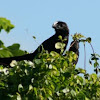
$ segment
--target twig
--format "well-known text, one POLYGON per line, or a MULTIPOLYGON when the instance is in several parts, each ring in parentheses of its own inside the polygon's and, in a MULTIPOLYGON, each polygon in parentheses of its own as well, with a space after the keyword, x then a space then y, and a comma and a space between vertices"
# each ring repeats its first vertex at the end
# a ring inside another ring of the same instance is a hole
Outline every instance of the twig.
POLYGON ((76 39, 70 46, 68 50, 69 52, 69 49, 73 46, 76 41, 76 39))
POLYGON ((86 70, 86 53, 85 42, 84 45, 84 70, 86 70))
POLYGON ((93 53, 94 54, 95 54, 94 49, 91 43, 90 43, 93 53))

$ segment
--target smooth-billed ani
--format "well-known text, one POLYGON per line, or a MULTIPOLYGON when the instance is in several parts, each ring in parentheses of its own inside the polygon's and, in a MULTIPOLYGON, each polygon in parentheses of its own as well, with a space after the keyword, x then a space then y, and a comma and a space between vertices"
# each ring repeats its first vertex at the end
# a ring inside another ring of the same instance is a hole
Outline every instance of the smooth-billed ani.
POLYGON ((64 50, 65 50, 68 43, 69 35, 69 31, 68 27, 66 23, 61 21, 57 21, 59 22, 55 22, 52 26, 55 30, 55 34, 46 40, 32 53, 23 55, 23 56, 12 57, 4 58, 0 58, 0 64, 3 65, 9 65, 13 59, 14 60, 19 61, 24 60, 28 60, 32 61, 35 56, 39 53, 41 53, 42 49, 42 47, 49 52, 54 51, 58 53, 62 52, 61 51, 61 49, 57 49, 55 48, 55 44, 58 42, 63 42, 59 39, 59 35, 61 35, 63 40, 64 39, 66 40, 64 41, 65 45, 64 50))

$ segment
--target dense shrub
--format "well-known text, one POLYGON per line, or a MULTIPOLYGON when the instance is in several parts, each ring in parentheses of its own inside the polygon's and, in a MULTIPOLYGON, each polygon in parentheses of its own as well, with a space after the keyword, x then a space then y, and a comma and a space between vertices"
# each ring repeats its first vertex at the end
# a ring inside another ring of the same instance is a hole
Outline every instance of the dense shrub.
MULTIPOLYGON (((11 62, 10 67, 5 67, 1 65, 0 66, 0 99, 3 100, 100 100, 100 77, 97 76, 97 74, 88 74, 84 69, 78 68, 76 70, 75 66, 76 67, 73 63, 73 61, 75 61, 77 57, 77 56, 74 52, 70 52, 66 51, 66 56, 61 55, 53 51, 49 53, 47 51, 43 50, 43 52, 37 56, 33 61, 26 61, 26 60, 18 62, 14 61, 11 62)), ((2 54, 0 51, 0 55, 2 55, 6 52, 3 50, 7 50, 6 54, 4 56, 0 56, 1 57, 15 56, 15 53, 17 56, 19 50, 21 55, 25 54, 25 52, 19 49, 19 44, 15 44, 11 46, 7 47, 5 47, 3 42, 1 40, 0 44, 0 48, 2 48, 2 54)), ((95 54, 92 54, 91 57, 90 62, 91 64, 93 59, 94 63, 94 66, 96 71, 99 72, 97 71, 98 67, 98 59, 99 55, 95 54)), ((9 21, 5 19, 0 18, 0 22, 2 21, 6 23, 7 23, 6 27, 9 27, 9 31, 2 26, 4 25, 0 23, 1 29, 6 29, 4 30, 8 32, 13 28, 8 25, 14 26, 10 23, 8 24, 9 21)), ((76 34, 72 37, 79 39, 83 37, 83 36, 79 34, 76 34)), ((81 39, 81 42, 91 42, 91 40, 90 38, 83 39, 81 39)))

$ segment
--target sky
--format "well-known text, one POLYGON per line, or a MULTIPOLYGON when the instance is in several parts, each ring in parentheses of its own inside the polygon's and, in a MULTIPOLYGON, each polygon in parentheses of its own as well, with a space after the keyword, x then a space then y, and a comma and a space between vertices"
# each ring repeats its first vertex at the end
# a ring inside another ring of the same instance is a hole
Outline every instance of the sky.
MULTIPOLYGON (((4 17, 10 20, 13 25, 14 23, 15 27, 9 34, 6 34, 6 32, 2 31, 0 35, 0 39, 4 42, 6 46, 12 45, 13 43, 17 43, 21 44, 21 49, 26 50, 29 52, 33 52, 42 42, 51 36, 55 33, 54 29, 52 28, 52 24, 56 21, 62 21, 66 22, 69 28, 70 32, 69 43, 67 47, 67 51, 72 40, 71 34, 72 35, 76 33, 76 32, 80 33, 86 37, 91 37, 92 39, 92 44, 96 53, 100 54, 100 46, 98 46, 100 39, 100 0, 1 0, 0 3, 0 17, 4 17), (36 36, 36 40, 33 39, 32 36, 36 36)), ((90 66, 88 62, 92 52, 92 50, 89 44, 87 42, 86 44, 86 69, 88 73, 92 73, 93 71, 93 66, 90 66)), ((77 65, 77 67, 84 68, 84 48, 82 43, 80 43, 80 54, 79 61, 77 65)))

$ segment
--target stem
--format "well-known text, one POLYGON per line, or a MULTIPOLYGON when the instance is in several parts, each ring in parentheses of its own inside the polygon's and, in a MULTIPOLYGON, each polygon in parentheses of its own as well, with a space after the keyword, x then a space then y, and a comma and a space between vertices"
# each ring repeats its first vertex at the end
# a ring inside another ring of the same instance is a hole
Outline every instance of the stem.
POLYGON ((84 44, 84 70, 86 70, 86 54, 85 43, 84 44))
POLYGON ((76 39, 70 46, 68 50, 69 52, 69 49, 73 46, 76 41, 76 39))
POLYGON ((94 49, 91 43, 90 44, 94 55, 94 52, 95 54, 94 49))

